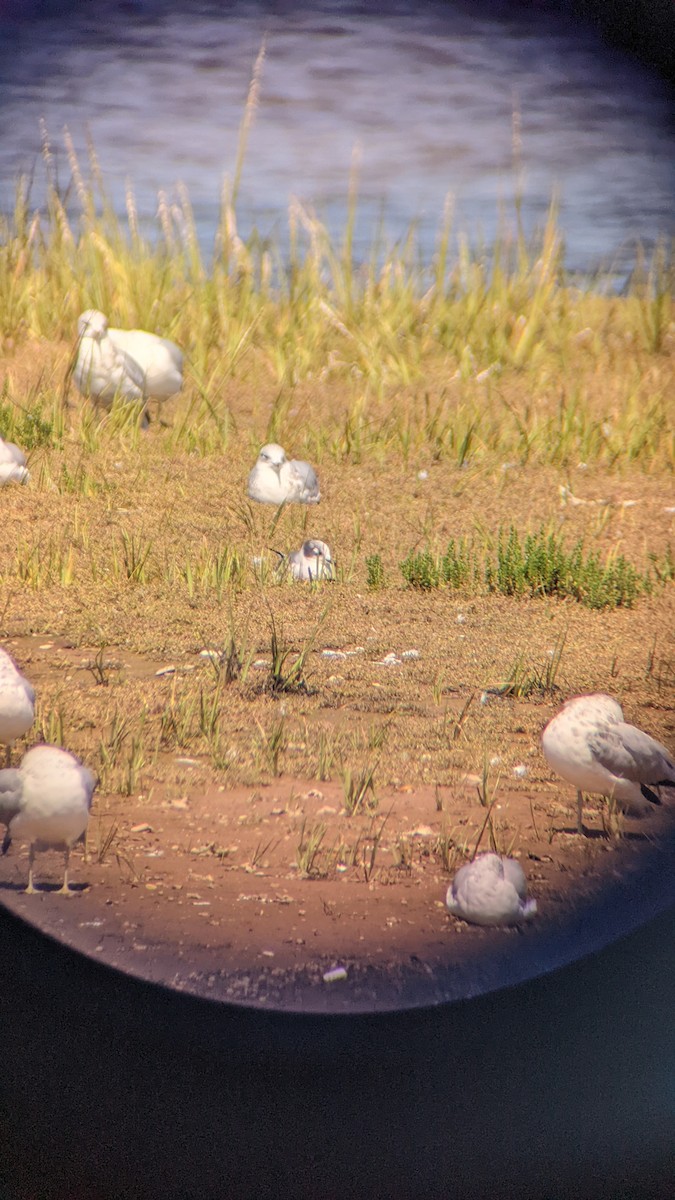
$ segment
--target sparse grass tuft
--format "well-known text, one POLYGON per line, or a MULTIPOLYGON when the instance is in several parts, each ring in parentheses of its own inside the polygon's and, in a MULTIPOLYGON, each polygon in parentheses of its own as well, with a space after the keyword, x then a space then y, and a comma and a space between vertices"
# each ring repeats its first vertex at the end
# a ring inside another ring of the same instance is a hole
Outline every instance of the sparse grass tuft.
POLYGON ((364 807, 373 808, 377 807, 374 779, 376 770, 380 760, 374 763, 355 770, 347 764, 343 764, 341 772, 343 788, 343 796, 345 811, 351 816, 361 811, 364 807))

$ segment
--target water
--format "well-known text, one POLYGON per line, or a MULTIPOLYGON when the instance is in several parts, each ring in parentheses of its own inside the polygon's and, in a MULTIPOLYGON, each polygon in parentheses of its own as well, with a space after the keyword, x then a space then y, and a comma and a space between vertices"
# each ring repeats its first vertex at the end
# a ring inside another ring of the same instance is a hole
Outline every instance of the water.
POLYGON ((313 204, 336 236, 344 228, 349 171, 355 150, 360 161, 356 254, 366 254, 382 212, 388 236, 398 239, 415 219, 424 255, 431 256, 447 192, 455 195, 455 226, 489 242, 497 230, 500 204, 511 205, 515 189, 511 131, 514 106, 521 112, 524 213, 528 229, 543 221, 553 190, 558 189, 568 267, 589 272, 600 265, 622 269, 630 264, 638 240, 649 248, 659 236, 673 234, 675 138, 666 85, 616 51, 606 49, 590 29, 539 8, 492 3, 384 3, 376 14, 367 4, 203 3, 182 6, 169 0, 101 1, 39 19, 18 20, 3 27, 0 54, 0 208, 11 209, 16 175, 37 165, 32 197, 39 203, 42 186, 39 119, 44 117, 59 158, 62 183, 69 177, 60 133, 67 124, 80 150, 89 126, 115 207, 123 212, 125 178, 132 179, 140 213, 154 217, 159 187, 170 192, 179 179, 188 186, 204 247, 212 243, 222 180, 234 167, 238 132, 253 63, 264 36, 268 39, 259 110, 250 136, 238 207, 243 234, 253 226, 284 241, 289 197, 313 204))

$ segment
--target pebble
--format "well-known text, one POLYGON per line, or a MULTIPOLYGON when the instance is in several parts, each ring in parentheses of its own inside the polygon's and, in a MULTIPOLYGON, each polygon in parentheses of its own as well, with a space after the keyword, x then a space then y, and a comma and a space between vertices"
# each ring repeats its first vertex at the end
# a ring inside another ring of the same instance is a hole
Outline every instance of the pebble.
POLYGON ((323 973, 322 979, 326 983, 333 983, 347 979, 348 973, 344 967, 337 967, 323 973))
POLYGON ((523 764, 517 764, 513 769, 513 775, 517 778, 525 778, 528 773, 528 768, 523 764))
POLYGON ((419 650, 415 649, 410 649, 403 652, 401 656, 402 660, 415 660, 421 657, 419 650))
POLYGON ((422 481, 428 479, 429 473, 427 470, 420 470, 417 474, 417 478, 422 481))
POLYGON ((131 827, 130 832, 133 834, 149 832, 153 832, 152 827, 147 823, 142 823, 131 827))
POLYGON ((160 677, 171 674, 175 673, 176 669, 175 665, 169 665, 159 669, 155 673, 155 677, 160 677))

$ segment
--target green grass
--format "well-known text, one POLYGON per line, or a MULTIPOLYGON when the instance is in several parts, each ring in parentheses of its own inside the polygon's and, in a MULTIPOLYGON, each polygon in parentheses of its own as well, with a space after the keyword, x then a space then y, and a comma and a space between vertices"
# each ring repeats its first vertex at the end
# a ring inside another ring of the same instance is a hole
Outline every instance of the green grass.
MULTIPOLYGON (((640 596, 651 592, 654 582, 650 573, 641 571, 620 553, 610 553, 602 557, 598 551, 585 551, 582 540, 567 550, 561 537, 544 527, 523 536, 512 525, 507 532, 500 528, 492 545, 486 548, 478 547, 470 540, 450 541, 443 555, 434 555, 428 550, 412 550, 400 564, 401 574, 409 587, 424 591, 442 587, 497 593, 506 596, 554 596, 562 599, 571 598, 590 608, 632 607, 640 596)), ((672 560, 669 547, 662 564, 653 562, 658 583, 670 578, 672 560)))

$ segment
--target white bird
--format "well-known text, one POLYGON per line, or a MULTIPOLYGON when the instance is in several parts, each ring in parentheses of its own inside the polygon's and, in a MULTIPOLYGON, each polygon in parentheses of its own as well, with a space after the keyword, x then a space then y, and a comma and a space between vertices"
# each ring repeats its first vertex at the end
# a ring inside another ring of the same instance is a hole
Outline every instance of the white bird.
POLYGON ((527 883, 523 870, 516 860, 486 852, 460 868, 447 891, 446 904, 451 914, 472 923, 485 926, 515 925, 530 919, 537 913, 536 900, 527 900, 527 883))
POLYGON ((27 460, 25 453, 15 443, 5 441, 0 437, 0 487, 10 482, 25 483, 29 480, 30 476, 26 466, 27 460))
POLYGON ((294 502, 306 504, 320 503, 319 481, 314 470, 307 462, 299 460, 288 460, 282 446, 272 443, 262 447, 255 465, 249 474, 248 483, 248 494, 250 498, 259 502, 277 505, 294 502))
POLYGON ((26 893, 33 894, 38 891, 33 882, 33 868, 36 849, 63 848, 65 856, 63 885, 59 893, 72 895, 68 882, 68 870, 71 848, 85 833, 97 780, 93 773, 68 751, 49 745, 37 745, 27 752, 18 769, 0 769, 0 820, 7 828, 1 851, 6 853, 13 839, 29 842, 29 873, 26 893))
POLYGON ((6 746, 6 766, 11 763, 11 742, 27 733, 34 721, 35 692, 31 684, 19 671, 10 655, 0 648, 0 742, 6 746))
POLYGON ((661 803, 660 795, 654 790, 663 787, 675 787, 675 762, 667 748, 638 728, 625 722, 621 707, 615 699, 603 694, 573 697, 546 726, 542 734, 543 752, 549 764, 564 779, 577 788, 577 830, 582 834, 583 791, 595 793, 614 799, 622 810, 632 815, 643 816, 653 811, 653 806, 661 803))
POLYGON ((299 549, 290 553, 284 561, 289 567, 293 579, 301 581, 324 580, 334 580, 333 562, 330 549, 326 543, 317 539, 307 539, 299 549))
POLYGON ((183 353, 176 343, 149 332, 141 330, 126 330, 111 328, 107 331, 113 344, 137 363, 143 373, 144 379, 143 389, 145 397, 160 400, 167 399, 180 392, 183 384, 183 353))
POLYGON ((78 352, 74 370, 75 381, 81 393, 109 407, 116 395, 128 402, 138 402, 153 398, 164 400, 181 390, 182 384, 183 355, 178 346, 168 340, 142 330, 125 330, 110 328, 104 314, 97 310, 86 310, 78 320, 78 352))

